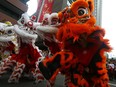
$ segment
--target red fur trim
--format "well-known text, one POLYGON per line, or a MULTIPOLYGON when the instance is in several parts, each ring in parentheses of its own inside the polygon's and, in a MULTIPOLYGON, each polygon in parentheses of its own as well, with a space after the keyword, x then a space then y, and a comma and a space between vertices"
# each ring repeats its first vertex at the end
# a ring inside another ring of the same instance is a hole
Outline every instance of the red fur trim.
POLYGON ((108 79, 109 79, 107 74, 104 75, 98 78, 97 77, 93 77, 92 80, 94 82, 94 86, 97 87, 109 87, 108 83, 108 79))
POLYGON ((46 65, 47 62, 51 62, 55 59, 57 55, 61 55, 61 59, 60 57, 61 61, 60 62, 61 66, 65 65, 65 64, 70 62, 72 60, 73 56, 73 54, 71 52, 61 51, 55 54, 50 58, 45 60, 43 60, 44 66, 48 67, 46 65), (66 60, 64 55, 67 54, 69 55, 67 59, 66 60))
MULTIPOLYGON (((73 76, 77 81, 78 85, 82 86, 89 87, 89 85, 87 81, 80 75, 78 74, 74 74, 74 76, 73 76)), ((77 87, 76 85, 75 87, 77 87)))
POLYGON ((97 87, 108 87, 108 83, 109 79, 107 74, 106 63, 106 56, 104 54, 105 51, 107 51, 105 47, 104 49, 100 50, 100 55, 102 59, 102 61, 101 62, 97 62, 96 65, 98 68, 102 68, 102 70, 98 70, 98 74, 103 75, 99 77, 100 78, 94 77, 92 78, 92 82, 93 81, 95 86, 97 87), (97 86, 97 85, 98 85, 99 86, 97 86))
POLYGON ((102 29, 96 26, 95 28, 93 25, 93 27, 88 24, 81 24, 67 23, 69 24, 64 24, 64 25, 60 27, 57 33, 57 38, 59 41, 63 41, 67 39, 68 38, 75 38, 73 39, 78 40, 79 36, 82 34, 87 33, 85 34, 90 35, 93 31, 97 30, 101 30, 102 29))
POLYGON ((51 82, 55 81, 57 74, 58 76, 59 70, 60 69, 57 69, 52 76, 49 81, 51 82))

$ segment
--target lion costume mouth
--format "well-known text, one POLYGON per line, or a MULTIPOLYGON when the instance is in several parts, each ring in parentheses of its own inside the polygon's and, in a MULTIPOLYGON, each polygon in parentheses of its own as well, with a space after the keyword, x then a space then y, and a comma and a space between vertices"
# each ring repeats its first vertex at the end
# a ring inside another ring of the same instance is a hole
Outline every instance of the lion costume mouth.
POLYGON ((78 24, 82 24, 87 22, 90 18, 90 16, 86 16, 86 17, 81 18, 78 20, 78 24))

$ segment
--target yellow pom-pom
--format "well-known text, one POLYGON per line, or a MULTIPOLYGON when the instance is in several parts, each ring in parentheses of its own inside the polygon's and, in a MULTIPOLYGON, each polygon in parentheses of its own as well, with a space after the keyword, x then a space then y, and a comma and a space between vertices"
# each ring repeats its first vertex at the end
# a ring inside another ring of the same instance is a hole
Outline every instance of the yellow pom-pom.
POLYGON ((9 25, 7 26, 12 26, 12 23, 10 21, 6 21, 5 24, 9 25))

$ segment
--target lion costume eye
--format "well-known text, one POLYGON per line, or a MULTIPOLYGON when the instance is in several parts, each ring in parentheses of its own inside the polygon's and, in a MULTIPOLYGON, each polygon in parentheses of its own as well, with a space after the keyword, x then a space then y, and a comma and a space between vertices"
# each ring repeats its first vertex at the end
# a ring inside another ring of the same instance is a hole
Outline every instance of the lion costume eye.
POLYGON ((24 18, 22 18, 21 23, 24 24, 24 18))
POLYGON ((83 16, 83 15, 87 14, 87 9, 83 8, 79 8, 78 11, 78 16, 83 16))
POLYGON ((9 30, 5 32, 7 35, 12 35, 13 33, 13 31, 11 30, 9 30))

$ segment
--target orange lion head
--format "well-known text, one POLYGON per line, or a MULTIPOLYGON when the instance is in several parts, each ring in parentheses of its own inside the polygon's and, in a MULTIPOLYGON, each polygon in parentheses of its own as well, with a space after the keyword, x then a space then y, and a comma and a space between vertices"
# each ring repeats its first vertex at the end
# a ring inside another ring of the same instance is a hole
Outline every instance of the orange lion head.
POLYGON ((92 0, 77 0, 73 2, 70 7, 66 7, 63 11, 59 12, 59 17, 61 22, 65 23, 69 22, 70 23, 88 23, 89 21, 89 24, 93 24, 92 25, 96 23, 96 18, 95 20, 94 16, 91 16, 94 14, 92 14, 94 10, 94 1, 92 0))
POLYGON ((93 17, 94 5, 94 1, 92 0, 77 0, 73 2, 70 6, 71 7, 66 7, 63 11, 59 12, 59 18, 62 25, 59 28, 59 32, 58 30, 57 37, 59 41, 67 40, 65 39, 69 38, 74 38, 74 41, 78 40, 80 36, 80 35, 85 34, 86 34, 86 37, 96 30, 100 29, 100 28, 96 26, 95 28, 95 26, 96 20, 94 16, 93 17))

